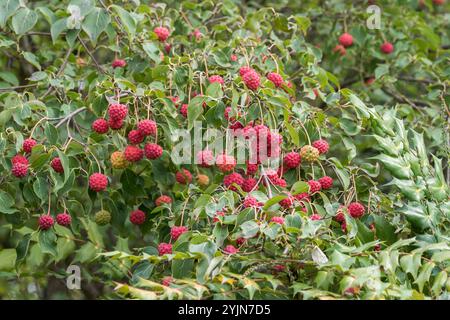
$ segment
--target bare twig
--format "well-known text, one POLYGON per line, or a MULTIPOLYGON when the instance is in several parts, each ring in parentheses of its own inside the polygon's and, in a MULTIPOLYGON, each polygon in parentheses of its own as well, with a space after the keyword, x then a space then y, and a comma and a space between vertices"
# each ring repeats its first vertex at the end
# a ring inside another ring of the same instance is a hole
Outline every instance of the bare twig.
POLYGON ((92 53, 88 48, 85 43, 81 38, 79 35, 78 38, 80 42, 88 54, 95 64, 97 68, 101 73, 105 73, 105 72, 101 66, 99 64, 95 58, 92 53))

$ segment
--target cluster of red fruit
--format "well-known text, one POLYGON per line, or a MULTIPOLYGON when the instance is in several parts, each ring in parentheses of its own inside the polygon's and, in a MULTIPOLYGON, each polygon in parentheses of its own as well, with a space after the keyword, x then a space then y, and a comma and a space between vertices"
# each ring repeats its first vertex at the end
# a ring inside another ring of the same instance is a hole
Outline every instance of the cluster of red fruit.
MULTIPOLYGON (((338 53, 342 56, 346 54, 346 48, 351 47, 353 44, 353 36, 345 31, 339 38, 339 44, 334 47, 333 51, 338 53)), ((380 48, 381 52, 385 54, 389 54, 393 52, 394 50, 394 45, 388 41, 384 41, 380 46, 380 48)))

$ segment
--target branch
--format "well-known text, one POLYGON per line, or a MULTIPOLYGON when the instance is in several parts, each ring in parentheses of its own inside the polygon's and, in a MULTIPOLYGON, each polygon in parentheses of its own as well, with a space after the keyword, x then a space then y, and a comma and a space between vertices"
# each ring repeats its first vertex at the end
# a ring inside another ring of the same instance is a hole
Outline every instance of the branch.
POLYGON ((105 73, 105 72, 101 66, 99 64, 93 55, 84 42, 79 35, 78 38, 80 42, 88 54, 94 62, 97 68, 101 73, 105 73))
POLYGON ((83 111, 87 110, 87 107, 82 107, 74 111, 60 120, 56 125, 55 127, 57 128, 64 124, 64 123, 72 118, 79 113, 83 112, 83 111))

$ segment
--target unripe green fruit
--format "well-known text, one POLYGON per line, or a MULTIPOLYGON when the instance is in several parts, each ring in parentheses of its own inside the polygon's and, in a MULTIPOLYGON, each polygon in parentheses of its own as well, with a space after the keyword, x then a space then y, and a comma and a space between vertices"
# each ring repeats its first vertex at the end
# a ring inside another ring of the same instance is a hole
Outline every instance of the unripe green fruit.
POLYGON ((95 222, 99 225, 104 225, 108 224, 111 220, 111 213, 105 210, 99 210, 95 215, 95 222))
POLYGON ((302 147, 300 151, 300 153, 301 159, 307 162, 313 162, 318 160, 320 154, 318 149, 310 145, 305 145, 307 146, 302 147))

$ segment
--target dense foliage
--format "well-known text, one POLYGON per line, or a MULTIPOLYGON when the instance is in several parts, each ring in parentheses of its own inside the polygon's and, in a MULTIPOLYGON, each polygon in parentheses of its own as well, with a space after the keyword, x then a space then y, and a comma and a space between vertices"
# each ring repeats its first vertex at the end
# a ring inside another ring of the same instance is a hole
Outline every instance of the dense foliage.
POLYGON ((41 1, 0 0, 0 298, 274 299, 448 299, 450 287, 449 99, 448 92, 450 70, 449 3, 437 0, 413 1, 293 1, 163 1, 59 0, 41 1), (189 146, 199 141, 195 133, 201 123, 200 133, 210 129, 235 135, 265 132, 267 136, 245 149, 249 152, 271 147, 270 159, 280 157, 281 168, 272 168, 261 158, 257 164, 235 163, 239 144, 225 155, 209 153, 213 141, 188 155, 189 161, 179 164, 175 154, 181 140, 191 138, 189 146), (80 268, 81 288, 72 290, 65 285, 73 266, 80 268), (381 10, 380 28, 370 29, 366 23, 375 13, 366 9, 372 3, 381 10))

